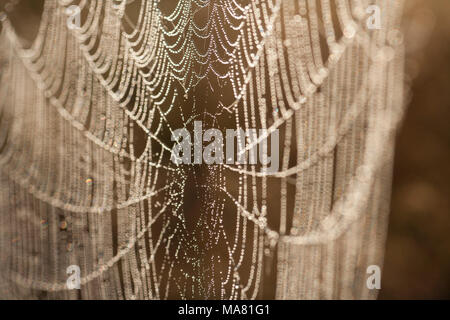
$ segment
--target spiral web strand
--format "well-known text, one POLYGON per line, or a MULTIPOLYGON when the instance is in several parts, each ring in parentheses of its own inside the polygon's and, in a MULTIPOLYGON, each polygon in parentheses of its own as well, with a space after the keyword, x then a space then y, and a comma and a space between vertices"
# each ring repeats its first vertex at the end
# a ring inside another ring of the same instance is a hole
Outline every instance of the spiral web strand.
POLYGON ((386 231, 394 134, 403 113, 403 52, 400 29, 402 1, 328 0, 142 0, 138 1, 116 0, 46 0, 39 29, 31 46, 26 46, 7 17, 2 23, 0 38, 1 79, 0 96, 0 260, 2 298, 117 299, 164 299, 168 298, 247 299, 271 296, 281 299, 375 298, 377 294, 367 289, 365 273, 368 265, 382 265, 384 240, 386 231), (178 128, 192 129, 194 120, 201 120, 207 128, 267 129, 267 135, 252 143, 259 144, 276 130, 280 131, 280 170, 273 173, 258 164, 177 165, 170 161, 172 147, 171 134, 178 128), (383 13, 383 29, 366 29, 366 8, 375 2, 383 13), (81 266, 81 291, 68 290, 66 268, 71 265, 81 266), (81 28, 68 28, 66 9, 74 4, 80 8, 81 28))

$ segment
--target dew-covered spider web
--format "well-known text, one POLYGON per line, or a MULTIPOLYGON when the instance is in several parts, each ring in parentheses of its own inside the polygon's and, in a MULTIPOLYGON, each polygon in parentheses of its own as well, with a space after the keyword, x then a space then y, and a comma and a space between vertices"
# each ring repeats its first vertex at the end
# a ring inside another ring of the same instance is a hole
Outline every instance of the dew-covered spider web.
POLYGON ((0 298, 117 299, 244 299, 269 298, 288 299, 375 298, 377 291, 366 288, 367 266, 382 265, 389 201, 394 138, 403 110, 403 50, 400 23, 403 1, 397 0, 74 0, 47 0, 42 2, 40 22, 32 41, 26 41, 18 26, 26 22, 3 15, 0 44, 0 298), (176 164, 171 161, 173 131, 182 127, 193 133, 194 121, 202 121, 204 129, 267 129, 267 137, 278 129, 280 136, 279 171, 269 173, 263 165, 237 164, 176 164), (381 12, 381 29, 367 29, 367 6, 376 4, 381 12), (68 266, 80 266, 81 290, 68 290, 68 266), (67 8, 79 7, 79 28, 67 23, 74 20, 67 8))

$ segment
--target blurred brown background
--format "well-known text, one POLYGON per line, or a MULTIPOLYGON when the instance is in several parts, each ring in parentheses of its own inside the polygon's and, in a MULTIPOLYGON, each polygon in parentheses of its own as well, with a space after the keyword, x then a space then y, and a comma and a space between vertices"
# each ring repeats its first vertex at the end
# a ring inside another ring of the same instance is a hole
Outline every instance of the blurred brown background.
POLYGON ((383 299, 450 299, 450 221, 449 194, 450 132, 449 128, 450 110, 450 0, 407 0, 409 7, 405 20, 406 36, 406 43, 408 50, 407 72, 412 79, 410 102, 404 123, 399 134, 394 171, 394 179, 390 220, 381 293, 379 297, 383 299))

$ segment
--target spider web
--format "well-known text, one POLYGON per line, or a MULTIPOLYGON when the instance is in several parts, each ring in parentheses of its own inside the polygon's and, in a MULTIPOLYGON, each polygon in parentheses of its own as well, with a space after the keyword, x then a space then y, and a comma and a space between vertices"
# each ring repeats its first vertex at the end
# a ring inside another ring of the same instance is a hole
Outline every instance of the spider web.
POLYGON ((399 29, 401 2, 375 1, 386 14, 384 29, 370 32, 365 25, 368 1, 346 0, 251 0, 105 1, 45 1, 38 34, 29 47, 24 44, 9 18, 2 23, 0 56, 5 63, 1 73, 0 101, 1 229, 0 258, 4 283, 3 296, 114 299, 164 299, 168 298, 243 299, 275 296, 279 298, 362 297, 367 294, 359 277, 364 262, 381 262, 385 229, 386 197, 393 143, 392 135, 402 115, 402 49, 399 29), (280 130, 280 171, 270 174, 264 165, 177 165, 171 162, 173 130, 184 127, 193 133, 194 121, 203 121, 204 128, 267 129, 268 133, 252 143, 259 144, 276 130, 280 130), (81 294, 68 290, 66 268, 72 264, 81 266, 81 294), (73 5, 80 7, 81 28, 69 29, 66 9, 73 5), (355 282, 360 291, 349 288, 355 282), (340 259, 347 261, 340 270, 340 259))

